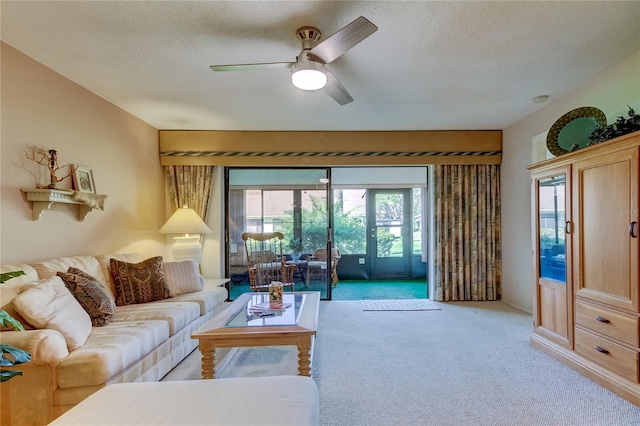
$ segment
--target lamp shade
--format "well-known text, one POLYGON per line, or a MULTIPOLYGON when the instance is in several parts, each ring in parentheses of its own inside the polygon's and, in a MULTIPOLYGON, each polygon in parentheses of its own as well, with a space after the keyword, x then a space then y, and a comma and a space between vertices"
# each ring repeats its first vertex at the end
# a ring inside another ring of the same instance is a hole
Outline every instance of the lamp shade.
POLYGON ((172 233, 179 234, 205 234, 212 233, 212 231, 204 222, 192 208, 178 208, 173 214, 161 228, 160 227, 159 233, 172 234, 172 233))

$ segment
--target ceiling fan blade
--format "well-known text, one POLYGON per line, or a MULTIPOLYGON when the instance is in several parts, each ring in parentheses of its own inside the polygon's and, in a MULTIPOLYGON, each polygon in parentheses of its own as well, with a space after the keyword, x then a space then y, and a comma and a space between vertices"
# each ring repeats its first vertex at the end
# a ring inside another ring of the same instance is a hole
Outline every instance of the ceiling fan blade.
POLYGON ((276 62, 272 63, 265 63, 243 64, 217 65, 209 66, 214 71, 248 71, 268 69, 274 69, 289 68, 296 63, 294 62, 276 62))
POLYGON ((334 74, 325 68, 325 73, 327 77, 327 82, 325 87, 325 91, 338 103, 342 105, 348 104, 354 100, 351 96, 347 91, 337 79, 334 74))
POLYGON ((350 23, 311 49, 308 54, 317 57, 326 64, 331 62, 362 41, 378 30, 378 27, 365 18, 361 16, 350 23))

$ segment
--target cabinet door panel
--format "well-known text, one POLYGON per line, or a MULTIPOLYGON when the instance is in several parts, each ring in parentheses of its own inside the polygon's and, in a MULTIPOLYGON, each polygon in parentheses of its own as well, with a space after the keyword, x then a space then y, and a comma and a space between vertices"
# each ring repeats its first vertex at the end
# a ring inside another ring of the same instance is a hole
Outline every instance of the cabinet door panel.
POLYGON ((576 284, 577 294, 583 297, 626 309, 637 311, 638 306, 637 275, 637 253, 638 239, 630 236, 630 224, 637 220, 638 208, 638 148, 633 148, 578 162, 574 164, 575 205, 574 214, 576 225, 576 242, 574 259, 576 263, 576 284))
POLYGON ((566 287, 559 288, 550 286, 540 285, 539 291, 540 303, 539 318, 540 326, 556 333, 565 338, 568 336, 568 319, 567 308, 568 310, 566 287))
POLYGON ((532 189, 533 223, 532 232, 535 278, 535 308, 534 323, 536 332, 560 344, 571 348, 573 344, 573 323, 571 273, 571 260, 565 255, 571 253, 571 236, 567 232, 571 218, 570 186, 571 168, 563 166, 549 169, 533 174, 532 189))

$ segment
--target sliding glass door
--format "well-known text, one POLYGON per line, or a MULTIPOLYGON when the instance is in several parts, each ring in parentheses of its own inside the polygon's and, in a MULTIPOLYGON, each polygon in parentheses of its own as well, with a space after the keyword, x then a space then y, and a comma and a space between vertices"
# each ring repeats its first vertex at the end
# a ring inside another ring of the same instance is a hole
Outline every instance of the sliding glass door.
MULTIPOLYGON (((319 263, 313 256, 322 252, 331 253, 329 242, 332 237, 328 207, 331 202, 329 188, 329 171, 325 169, 257 169, 230 168, 226 170, 227 198, 226 231, 227 237, 226 245, 228 262, 226 275, 231 278, 229 290, 231 300, 249 289, 249 274, 247 258, 242 234, 246 232, 281 232, 284 236, 282 243, 282 254, 286 263, 297 267, 294 277, 295 290, 305 290, 320 291, 322 298, 330 298, 330 288, 331 270, 319 263)), ((280 260, 280 253, 275 254, 280 260)))

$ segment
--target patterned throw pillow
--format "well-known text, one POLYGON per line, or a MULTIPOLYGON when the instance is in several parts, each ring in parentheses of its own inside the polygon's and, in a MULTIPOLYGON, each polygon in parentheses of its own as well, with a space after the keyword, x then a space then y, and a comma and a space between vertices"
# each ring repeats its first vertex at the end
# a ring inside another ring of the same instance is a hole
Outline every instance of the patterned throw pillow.
POLYGON ((110 268, 116 289, 116 304, 119 306, 151 302, 157 300, 165 299, 170 297, 170 292, 166 284, 163 271, 163 260, 161 256, 150 258, 138 263, 130 263, 111 258, 110 261, 110 268))
POLYGON ((102 285, 97 279, 81 270, 73 267, 69 267, 67 273, 61 272, 56 273, 63 281, 67 288, 87 313, 91 319, 92 325, 97 327, 106 325, 110 322, 115 312, 115 305, 104 290, 102 285))

